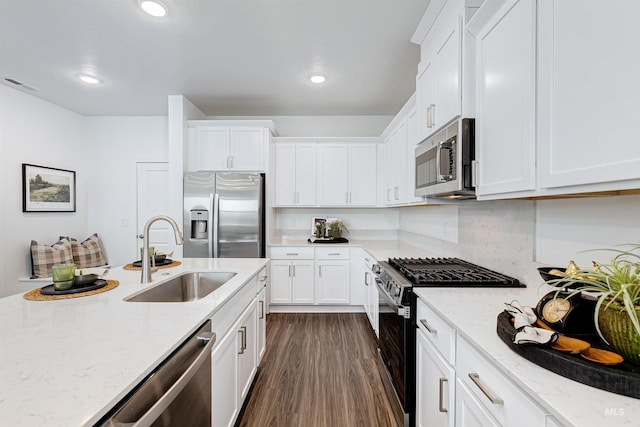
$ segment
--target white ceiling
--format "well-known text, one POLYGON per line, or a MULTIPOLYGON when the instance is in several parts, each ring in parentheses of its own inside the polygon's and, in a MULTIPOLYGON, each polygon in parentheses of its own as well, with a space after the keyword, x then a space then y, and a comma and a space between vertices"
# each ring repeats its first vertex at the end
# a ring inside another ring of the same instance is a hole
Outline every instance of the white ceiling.
POLYGON ((21 90, 84 115, 167 115, 167 95, 183 94, 208 116, 321 115, 394 115, 414 91, 419 47, 408 42, 430 0, 163 0, 170 12, 163 18, 152 18, 141 11, 136 0, 0 0, 0 75, 2 83, 15 87, 4 79, 12 78, 38 90, 21 90), (81 72, 93 73, 104 81, 100 86, 90 87, 75 78, 81 72), (307 78, 314 73, 326 74, 327 80, 323 85, 313 85, 307 78))

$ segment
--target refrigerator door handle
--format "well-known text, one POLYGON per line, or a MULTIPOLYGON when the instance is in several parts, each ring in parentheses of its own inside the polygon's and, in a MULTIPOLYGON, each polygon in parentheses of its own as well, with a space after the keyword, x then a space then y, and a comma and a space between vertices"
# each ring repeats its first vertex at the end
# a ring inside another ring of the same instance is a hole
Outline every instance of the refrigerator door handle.
POLYGON ((213 249, 212 249, 214 217, 213 209, 214 207, 214 194, 210 192, 209 197, 209 209, 207 234, 208 250, 208 256, 210 259, 213 255, 213 249))
POLYGON ((213 249, 213 257, 218 259, 219 255, 218 241, 219 221, 219 193, 215 193, 213 196, 213 221, 212 225, 213 231, 213 238, 211 242, 211 245, 213 249))

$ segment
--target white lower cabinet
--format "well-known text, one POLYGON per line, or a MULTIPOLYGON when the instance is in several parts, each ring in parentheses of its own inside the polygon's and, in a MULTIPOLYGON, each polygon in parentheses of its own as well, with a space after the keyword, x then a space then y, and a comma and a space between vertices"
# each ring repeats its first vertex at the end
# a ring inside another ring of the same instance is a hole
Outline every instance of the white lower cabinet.
POLYGON ((469 342, 456 331, 444 317, 436 313, 435 309, 422 300, 418 298, 416 318, 416 426, 479 427, 497 426, 540 427, 550 423, 549 414, 509 379, 488 359, 484 356, 469 342))
POLYGON ((292 261, 271 259, 270 303, 275 304, 308 304, 314 302, 314 264, 313 260, 304 260, 292 261))
POLYGON ((456 380, 456 427, 500 427, 500 425, 488 411, 484 405, 479 401, 461 380, 456 380))
POLYGON ((238 343, 237 347, 238 361, 238 384, 237 388, 238 398, 238 402, 243 402, 247 395, 251 385, 252 380, 256 372, 257 368, 256 340, 257 336, 256 330, 257 322, 257 304, 254 303, 249 306, 240 319, 237 325, 236 330, 238 343))
POLYGON ((259 364, 265 352, 266 348, 266 285, 259 293, 256 299, 257 309, 256 345, 257 363, 259 364))
MULTIPOLYGON (((467 387, 470 393, 493 418, 497 421, 497 425, 525 427, 533 427, 544 426, 548 414, 528 397, 520 388, 515 385, 506 377, 488 360, 477 351, 464 338, 458 337, 457 344, 456 374, 457 382, 467 387)), ((467 402, 463 405, 471 407, 471 402, 467 402)), ((458 426, 475 424, 464 424, 457 422, 458 426)), ((460 394, 459 401, 465 394, 460 394)))
POLYGON ((350 261, 346 260, 321 260, 316 262, 317 268, 316 284, 315 289, 316 293, 315 298, 317 304, 349 304, 350 300, 350 261))
POLYGON ((270 305, 346 305, 351 303, 351 266, 349 246, 341 246, 327 245, 328 247, 270 247, 270 278, 269 299, 270 305))
MULTIPOLYGON (((254 277, 212 316, 212 325, 217 339, 212 350, 212 427, 229 427, 234 425, 240 410, 247 396, 256 373, 259 362, 264 346, 264 320, 259 318, 260 310, 260 300, 264 302, 265 289, 264 285, 256 297, 258 278, 254 277)), ((264 268, 260 274, 264 274, 264 268)))
POLYGON ((417 351, 416 358, 416 427, 454 427, 455 389, 455 372, 453 367, 446 361, 435 347, 430 343, 422 329, 416 329, 416 346, 417 351))

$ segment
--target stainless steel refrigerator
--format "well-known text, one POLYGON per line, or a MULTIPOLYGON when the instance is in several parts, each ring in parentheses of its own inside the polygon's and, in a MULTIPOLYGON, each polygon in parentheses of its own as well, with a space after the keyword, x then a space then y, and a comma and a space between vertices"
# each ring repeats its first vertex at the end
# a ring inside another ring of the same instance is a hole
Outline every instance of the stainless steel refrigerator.
POLYGON ((256 173, 214 172, 201 171, 186 173, 184 179, 184 258, 256 258, 265 257, 264 174, 256 173))

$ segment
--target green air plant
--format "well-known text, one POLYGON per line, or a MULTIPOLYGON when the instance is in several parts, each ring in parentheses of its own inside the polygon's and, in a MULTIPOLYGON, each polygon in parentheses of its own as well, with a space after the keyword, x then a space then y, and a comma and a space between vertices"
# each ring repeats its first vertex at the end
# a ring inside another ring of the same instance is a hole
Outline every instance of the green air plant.
POLYGON ((609 341, 603 336, 600 326, 599 314, 601 310, 616 309, 625 311, 637 335, 637 341, 640 341, 640 323, 639 319, 640 307, 640 251, 640 244, 625 244, 617 247, 628 247, 627 250, 614 248, 596 249, 592 251, 609 251, 616 254, 608 264, 599 264, 595 262, 592 269, 578 269, 564 277, 547 281, 548 284, 559 287, 558 292, 569 292, 573 295, 585 291, 595 294, 597 301, 595 308, 594 321, 598 334, 607 342, 609 341))

